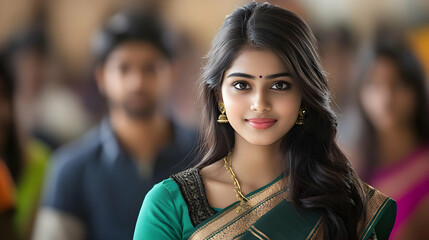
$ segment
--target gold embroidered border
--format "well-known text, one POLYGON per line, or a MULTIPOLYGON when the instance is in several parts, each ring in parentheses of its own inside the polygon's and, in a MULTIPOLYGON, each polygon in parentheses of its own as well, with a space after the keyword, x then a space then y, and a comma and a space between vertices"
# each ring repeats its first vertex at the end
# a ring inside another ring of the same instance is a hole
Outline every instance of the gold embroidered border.
POLYGON ((306 240, 312 240, 323 239, 323 233, 321 225, 322 218, 320 217, 318 221, 316 223, 309 235, 307 236, 306 240))
POLYGON ((270 238, 261 231, 254 226, 252 226, 248 229, 252 232, 252 234, 256 236, 255 233, 259 235, 257 237, 260 239, 265 240, 263 239, 268 240, 270 240, 270 238), (260 237, 261 236, 263 237, 260 237))
POLYGON ((260 240, 264 240, 262 237, 251 228, 249 228, 249 232, 254 236, 260 240))
MULTIPOLYGON (((386 196, 367 184, 363 183, 363 187, 366 194, 367 207, 366 210, 367 218, 365 222, 360 221, 358 228, 362 232, 361 236, 364 237, 372 228, 375 221, 379 216, 382 211, 387 204, 389 197, 386 196)), ((323 227, 320 218, 319 221, 313 229, 307 238, 309 240, 323 239, 323 227), (316 231, 313 235, 311 234, 316 231)))
POLYGON ((202 239, 210 239, 214 240, 219 239, 230 239, 244 233, 246 231, 261 217, 282 201, 287 198, 287 192, 282 180, 278 180, 278 181, 257 193, 249 197, 247 203, 250 207, 250 209, 237 213, 236 208, 240 205, 237 204, 222 213, 198 229, 191 235, 190 240, 195 239, 201 240, 202 239))
POLYGON ((384 208, 385 207, 386 207, 388 201, 386 198, 385 200, 380 207, 379 210, 376 215, 372 218, 371 217, 371 221, 370 223, 366 228, 365 232, 362 234, 362 238, 363 237, 368 234, 368 232, 372 229, 376 219, 377 219, 384 208))
POLYGON ((367 192, 367 202, 366 211, 367 217, 365 222, 361 222, 358 229, 361 229, 362 233, 363 232, 361 235, 363 238, 373 226, 375 221, 379 216, 382 211, 387 204, 389 197, 376 190, 372 187, 364 183, 364 189, 366 194, 367 192))

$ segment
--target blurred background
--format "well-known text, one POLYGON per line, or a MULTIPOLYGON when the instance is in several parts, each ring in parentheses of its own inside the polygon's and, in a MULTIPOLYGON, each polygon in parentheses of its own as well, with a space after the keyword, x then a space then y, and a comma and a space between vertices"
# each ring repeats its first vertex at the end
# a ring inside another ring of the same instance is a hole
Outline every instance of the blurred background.
MULTIPOLYGON (((14 98, 13 123, 19 127, 21 134, 43 143, 43 150, 39 150, 39 157, 43 158, 60 146, 79 137, 99 122, 105 113, 106 105, 94 82, 92 50, 94 34, 112 14, 124 9, 140 9, 155 12, 166 21, 176 36, 178 55, 175 63, 179 69, 170 98, 171 110, 179 122, 191 128, 197 128, 199 119, 194 101, 195 89, 194 83, 199 76, 202 59, 209 49, 211 41, 227 15, 237 7, 249 2, 242 0, 141 0, 137 1, 109 0, 0 0, 0 48, 5 57, 5 67, 13 76, 16 92, 14 98)), ((367 104, 365 99, 380 100, 376 97, 385 93, 379 86, 386 86, 391 90, 397 85, 381 80, 389 69, 402 77, 408 76, 401 71, 400 63, 387 66, 377 61, 377 51, 370 51, 378 44, 390 44, 390 40, 395 39, 408 49, 422 67, 423 78, 426 83, 423 88, 423 96, 428 95, 429 51, 429 0, 368 0, 352 1, 330 0, 275 0, 269 2, 297 13, 310 25, 318 40, 321 59, 329 80, 329 86, 332 93, 332 106, 339 116, 338 142, 360 175, 370 182, 380 162, 374 160, 377 164, 368 163, 365 159, 384 157, 388 163, 399 161, 412 152, 426 143, 427 138, 418 134, 419 130, 411 131, 416 137, 394 137, 412 140, 403 144, 409 147, 390 157, 382 146, 394 146, 387 144, 383 145, 380 136, 371 136, 380 147, 376 149, 362 146, 362 135, 367 121, 373 132, 385 132, 381 125, 386 126, 389 122, 377 122, 377 116, 384 119, 392 113, 377 113, 377 111, 389 111, 382 107, 371 109, 371 101, 367 104), (371 81, 377 84, 378 88, 372 88, 371 81)), ((9 118, 1 108, 0 134, 4 135, 10 125, 5 124, 9 118)), ((418 110, 416 101, 412 101, 405 109, 415 109, 410 112, 396 112, 412 115, 418 110)), ((1 87, 2 98, 9 94, 1 87)), ((21 231, 29 231, 30 225, 21 231)), ((428 101, 423 97, 417 101, 428 101)), ((405 79, 405 89, 409 85, 405 79)), ((427 108, 427 104, 419 105, 427 108)))
MULTIPOLYGON (((226 0, 214 1, 183 0, 141 1, 99 0, 84 1, 78 0, 70 1, 26 0, 0 0, 0 46, 7 49, 14 39, 31 31, 39 31, 44 42, 42 60, 37 62, 38 67, 23 63, 24 72, 20 71, 23 77, 35 82, 28 86, 31 96, 27 96, 35 107, 29 115, 39 115, 26 118, 26 125, 36 124, 54 138, 56 146, 80 135, 99 120, 99 115, 102 110, 92 94, 91 38, 104 21, 116 11, 129 8, 153 9, 168 22, 180 38, 179 45, 182 54, 179 63, 184 65, 179 75, 181 88, 171 96, 179 101, 174 101, 178 106, 174 108, 181 121, 189 125, 195 125, 196 119, 191 95, 192 91, 192 83, 198 76, 201 59, 208 50, 212 39, 226 16, 235 8, 250 1, 230 1, 226 0)), ((353 59, 357 54, 360 45, 370 40, 379 24, 385 24, 399 29, 411 40, 412 46, 427 72, 429 68, 429 2, 424 0, 339 1, 331 0, 312 1, 308 0, 298 1, 267 1, 282 6, 296 12, 307 21, 323 42, 320 47, 328 74, 335 92, 334 100, 341 103, 348 80, 346 75, 353 70, 341 64, 353 59)))

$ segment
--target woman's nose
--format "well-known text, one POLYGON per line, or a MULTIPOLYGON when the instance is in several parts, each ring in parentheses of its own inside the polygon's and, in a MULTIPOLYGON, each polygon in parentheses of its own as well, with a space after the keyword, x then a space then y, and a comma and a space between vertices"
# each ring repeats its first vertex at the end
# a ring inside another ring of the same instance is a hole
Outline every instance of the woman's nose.
POLYGON ((253 97, 252 100, 251 110, 255 112, 261 113, 266 112, 271 110, 271 105, 269 99, 267 95, 268 94, 263 91, 258 91, 260 92, 256 92, 253 97))

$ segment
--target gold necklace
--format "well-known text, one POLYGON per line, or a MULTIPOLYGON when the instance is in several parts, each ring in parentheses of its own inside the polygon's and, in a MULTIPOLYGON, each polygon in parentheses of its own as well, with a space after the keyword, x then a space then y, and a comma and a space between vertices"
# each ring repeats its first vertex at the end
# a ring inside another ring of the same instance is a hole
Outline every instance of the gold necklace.
POLYGON ((241 202, 237 208, 237 212, 240 212, 248 207, 248 205, 246 204, 248 200, 244 195, 242 192, 241 187, 237 178, 232 168, 231 160, 231 156, 232 152, 229 152, 225 158, 224 156, 224 165, 227 171, 229 172, 234 183, 234 187, 237 199, 241 202))

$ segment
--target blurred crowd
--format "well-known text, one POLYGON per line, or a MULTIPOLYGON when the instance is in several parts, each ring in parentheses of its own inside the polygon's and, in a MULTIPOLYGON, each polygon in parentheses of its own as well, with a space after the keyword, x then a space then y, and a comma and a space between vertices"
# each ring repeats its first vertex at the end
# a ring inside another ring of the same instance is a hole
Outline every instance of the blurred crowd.
MULTIPOLYGON (((60 5, 51 1, 34 1, 31 10, 21 11, 29 19, 21 25, 5 20, 8 26, 0 24, 0 239, 131 239, 141 204, 145 195, 154 184, 191 165, 197 152, 198 104, 194 102, 195 86, 203 58, 217 29, 228 12, 249 1, 154 1, 119 3, 112 1, 96 1, 87 6, 90 12, 70 16, 52 12, 87 4, 82 1, 60 5), (78 23, 57 27, 60 22, 68 21, 78 23), (77 24, 84 30, 74 32, 77 24)), ((332 100, 331 105, 338 117, 338 143, 362 179, 398 202, 398 213, 391 239, 428 239, 429 196, 429 4, 424 1, 395 1, 390 14, 372 9, 385 9, 386 0, 377 4, 362 0, 357 12, 348 16, 355 6, 333 1, 301 1, 285 0, 269 2, 296 12, 309 23, 318 41, 321 60, 328 77, 332 100)), ((6 18, 8 5, 2 0, 0 18, 6 18)))

